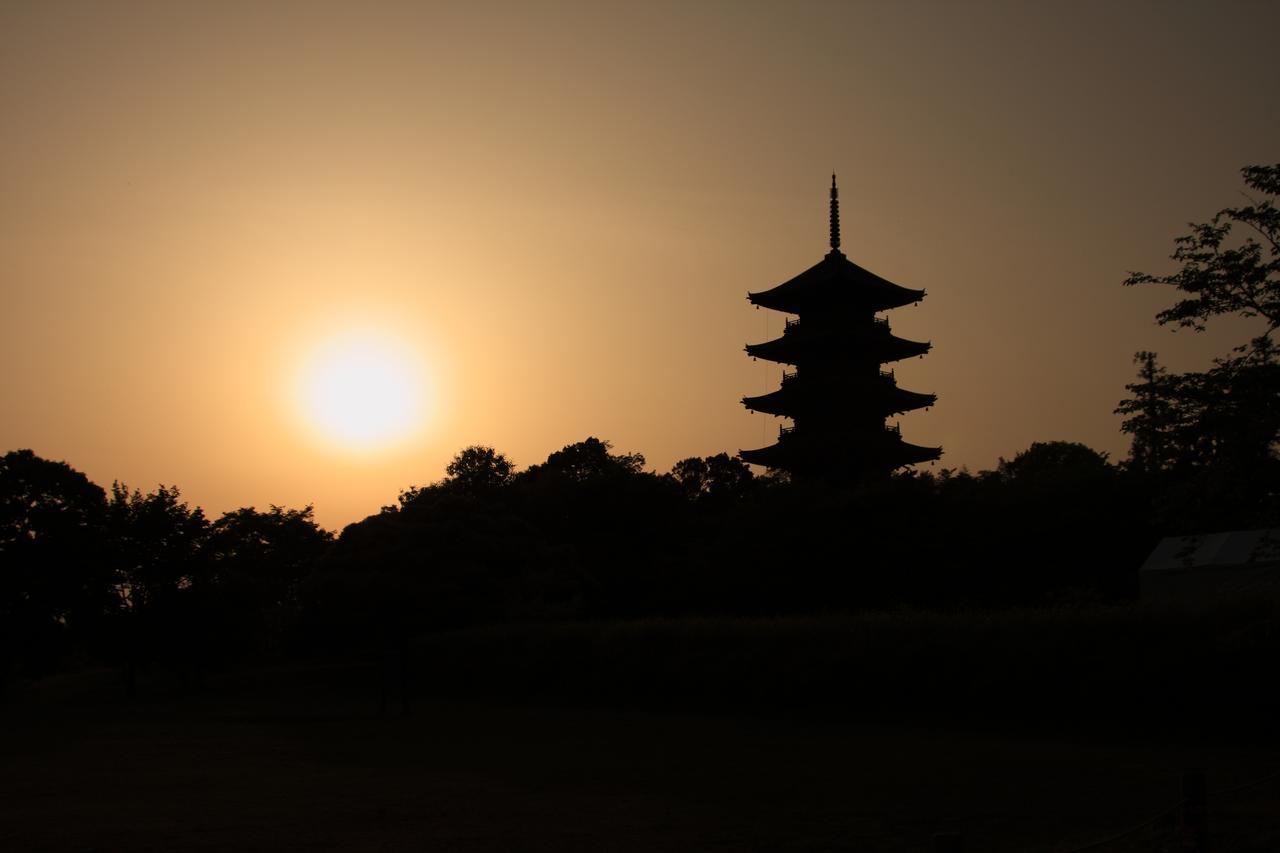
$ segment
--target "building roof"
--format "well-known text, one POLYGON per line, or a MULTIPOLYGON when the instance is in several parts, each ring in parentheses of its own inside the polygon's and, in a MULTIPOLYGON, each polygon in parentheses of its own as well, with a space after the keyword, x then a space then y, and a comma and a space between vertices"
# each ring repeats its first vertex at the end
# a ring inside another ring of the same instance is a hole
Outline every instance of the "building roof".
POLYGON ((925 295, 925 291, 903 288, 878 276, 851 262, 841 251, 837 179, 833 173, 830 194, 830 251, 820 262, 789 280, 769 290, 748 294, 748 298, 754 305, 790 313, 801 313, 808 310, 835 307, 850 307, 882 311, 920 301, 925 295))
POLYGON ((782 337, 757 344, 748 344, 744 349, 750 357, 795 365, 810 359, 826 361, 851 357, 865 358, 881 364, 923 355, 930 350, 932 344, 897 337, 886 330, 878 334, 862 334, 852 330, 845 332, 792 333, 789 328, 782 337))
POLYGON ((1275 566, 1280 567, 1280 528, 1235 531, 1164 538, 1158 543, 1142 566, 1141 572, 1204 570, 1250 566, 1254 567, 1275 566))
POLYGON ((780 311, 799 314, 810 310, 844 306, 876 311, 882 311, 921 301, 926 294, 924 290, 913 290, 899 286, 855 264, 837 249, 833 248, 821 261, 793 278, 769 290, 747 294, 749 301, 758 306, 780 311))
POLYGON ((885 429, 881 435, 849 436, 849 444, 833 446, 826 442, 809 440, 795 432, 782 435, 777 443, 766 447, 739 451, 739 458, 748 463, 789 470, 793 473, 805 471, 831 475, 846 465, 863 470, 879 469, 887 472, 905 465, 935 460, 941 457, 943 448, 918 446, 903 441, 896 430, 885 429))
POLYGON ((900 388, 893 384, 892 379, 871 388, 860 389, 852 388, 806 391, 805 380, 793 379, 777 390, 763 395, 743 397, 742 402, 746 407, 755 411, 790 417, 807 409, 820 407, 842 410, 875 408, 885 415, 901 413, 931 406, 936 402, 936 395, 919 393, 900 388))

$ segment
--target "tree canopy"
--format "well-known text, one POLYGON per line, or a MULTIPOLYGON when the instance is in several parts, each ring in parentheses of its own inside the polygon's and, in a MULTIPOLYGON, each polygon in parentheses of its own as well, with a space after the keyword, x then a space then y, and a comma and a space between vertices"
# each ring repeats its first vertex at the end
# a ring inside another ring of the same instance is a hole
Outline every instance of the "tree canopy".
POLYGON ((113 603, 109 572, 102 560, 106 499, 104 490, 66 463, 42 459, 30 450, 17 450, 0 457, 0 688, 10 668, 36 673, 50 668, 71 641, 93 632, 113 603))
POLYGON ((1172 259, 1181 265, 1178 270, 1165 276, 1133 271, 1125 281, 1126 285, 1156 285, 1172 287, 1184 295, 1177 302, 1157 315, 1157 322, 1202 330, 1212 318, 1229 315, 1263 319, 1266 328, 1250 345, 1243 345, 1236 351, 1251 352, 1264 339, 1273 346, 1272 334, 1280 327, 1280 210, 1275 206, 1280 193, 1280 164, 1243 167, 1242 173, 1246 186, 1260 197, 1247 196, 1251 204, 1221 209, 1206 223, 1189 223, 1190 233, 1177 238, 1172 259))
POLYGON ((1156 315, 1157 323, 1202 331, 1216 318, 1232 316, 1260 322, 1259 333, 1216 360, 1207 371, 1171 373, 1159 364, 1156 352, 1137 352, 1138 381, 1125 386, 1132 396, 1121 401, 1116 411, 1123 416, 1122 430, 1133 437, 1129 466, 1144 475, 1177 480, 1164 483, 1168 492, 1183 495, 1184 510, 1170 515, 1173 524, 1201 526, 1270 523, 1280 502, 1276 484, 1280 479, 1280 355, 1275 338, 1280 315, 1280 164, 1244 167, 1242 173, 1249 192, 1247 205, 1221 209, 1207 222, 1190 224, 1190 232, 1176 239, 1172 259, 1180 265, 1172 274, 1130 273, 1125 285, 1170 287, 1179 295, 1178 301, 1156 315))
POLYGON ((462 450, 447 464, 446 471, 450 483, 469 492, 484 492, 499 488, 510 483, 515 471, 515 465, 503 454, 496 451, 491 446, 473 445, 462 450))

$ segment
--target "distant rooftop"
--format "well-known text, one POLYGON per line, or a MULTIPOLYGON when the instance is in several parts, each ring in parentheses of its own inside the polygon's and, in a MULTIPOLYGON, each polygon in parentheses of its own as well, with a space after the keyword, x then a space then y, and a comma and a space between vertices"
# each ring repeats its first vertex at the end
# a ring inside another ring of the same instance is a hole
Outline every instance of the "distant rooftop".
POLYGON ((1280 567, 1280 528, 1272 528, 1164 538, 1158 544, 1141 567, 1142 572, 1202 570, 1236 567, 1280 567))

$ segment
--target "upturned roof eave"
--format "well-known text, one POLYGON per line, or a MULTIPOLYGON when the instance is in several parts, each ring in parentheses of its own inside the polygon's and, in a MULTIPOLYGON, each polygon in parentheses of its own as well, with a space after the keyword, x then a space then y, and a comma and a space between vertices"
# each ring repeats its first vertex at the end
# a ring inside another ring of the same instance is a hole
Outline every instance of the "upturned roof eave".
POLYGON ((782 468, 787 464, 791 455, 781 443, 776 443, 762 448, 739 450, 738 457, 745 462, 771 468, 782 468))
POLYGON ((899 439, 893 449, 898 457, 904 460, 899 464, 917 464, 923 462, 936 460, 940 458, 943 451, 942 447, 930 447, 912 444, 899 439))
MULTIPOLYGON (((749 411, 780 417, 795 417, 805 411, 803 401, 797 401, 781 391, 776 391, 769 394, 742 398, 741 402, 749 411)), ((932 406, 936 401, 936 395, 920 395, 912 398, 895 398, 888 396, 868 404, 873 409, 880 412, 885 416, 903 414, 932 406)), ((846 410, 854 408, 846 402, 846 410)))
POLYGON ((893 283, 855 264, 838 251, 832 251, 821 261, 798 275, 768 290, 747 293, 748 301, 758 306, 790 313, 798 313, 811 307, 834 302, 848 302, 878 311, 887 310, 920 301, 925 297, 926 291, 909 289, 893 283))
POLYGON ((930 407, 936 403, 937 398, 936 394, 925 394, 898 389, 899 393, 894 395, 895 399, 892 402, 892 408, 889 414, 900 414, 930 407))
MULTIPOLYGON (((850 349, 838 345, 838 350, 864 354, 875 359, 880 364, 886 364, 926 354, 931 350, 931 342, 920 342, 890 335, 850 349)), ((805 351, 809 350, 810 355, 821 350, 813 346, 813 342, 784 336, 766 342, 746 345, 745 351, 749 356, 783 364, 796 365, 805 357, 805 351)))
POLYGON ((741 402, 747 409, 757 412, 780 416, 791 416, 786 413, 793 408, 788 393, 781 388, 767 394, 747 397, 743 397, 741 402))
POLYGON ((849 305, 857 309, 878 312, 891 310, 920 302, 926 297, 926 291, 899 289, 905 292, 890 298, 886 295, 878 295, 882 298, 867 298, 866 294, 791 294, 776 295, 769 291, 747 294, 748 301, 754 306, 791 314, 802 314, 815 309, 823 309, 836 305, 849 305))
MULTIPOLYGON (((745 462, 773 468, 780 468, 799 464, 812 469, 820 467, 813 458, 806 460, 803 447, 781 441, 766 447, 739 451, 738 456, 745 462)), ((880 449, 871 451, 871 455, 880 458, 884 467, 892 470, 908 465, 939 460, 944 450, 940 447, 927 447, 911 444, 899 439, 886 447, 882 445, 880 449)))

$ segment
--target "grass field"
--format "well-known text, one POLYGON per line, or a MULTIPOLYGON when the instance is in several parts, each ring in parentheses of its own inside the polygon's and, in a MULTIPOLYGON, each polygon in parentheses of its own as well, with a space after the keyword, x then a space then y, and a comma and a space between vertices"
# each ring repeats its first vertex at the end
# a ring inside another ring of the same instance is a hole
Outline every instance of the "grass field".
MULTIPOLYGON (((157 687, 132 702, 122 696, 113 673, 100 671, 47 679, 14 696, 0 714, 0 849, 7 851, 596 851, 928 851, 935 832, 962 831, 967 851, 1066 851, 1116 833, 1176 803, 1183 769, 1202 766, 1209 773, 1211 822, 1217 852, 1280 849, 1280 779, 1222 799, 1213 794, 1280 769, 1280 745, 1205 730, 1180 738, 1128 730, 1105 734, 1020 736, 946 726, 912 727, 842 720, 839 714, 768 716, 775 712, 695 713, 508 701, 452 701, 424 695, 405 716, 378 714, 372 670, 330 665, 259 670, 211 678, 199 695, 179 697, 157 687)), ((1170 850, 1177 829, 1166 821, 1098 850, 1170 850)))

